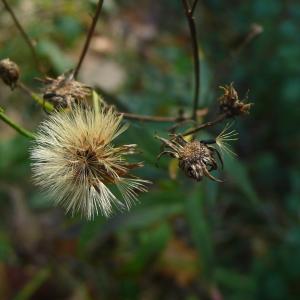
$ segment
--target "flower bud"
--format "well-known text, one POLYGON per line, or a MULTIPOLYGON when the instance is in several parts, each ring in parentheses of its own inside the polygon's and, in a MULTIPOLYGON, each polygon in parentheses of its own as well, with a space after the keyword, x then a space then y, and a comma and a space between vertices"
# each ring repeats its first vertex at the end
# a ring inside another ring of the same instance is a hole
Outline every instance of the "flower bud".
POLYGON ((225 85, 225 87, 219 87, 224 90, 224 94, 219 98, 219 104, 220 112, 225 114, 228 118, 240 115, 248 114, 252 105, 251 103, 244 103, 243 101, 239 100, 239 97, 237 92, 233 86, 233 82, 229 85, 225 85))
POLYGON ((6 85, 10 86, 11 89, 15 89, 13 88, 15 87, 20 75, 20 70, 17 64, 9 59, 10 58, 8 58, 0 60, 0 76, 3 81, 6 85))

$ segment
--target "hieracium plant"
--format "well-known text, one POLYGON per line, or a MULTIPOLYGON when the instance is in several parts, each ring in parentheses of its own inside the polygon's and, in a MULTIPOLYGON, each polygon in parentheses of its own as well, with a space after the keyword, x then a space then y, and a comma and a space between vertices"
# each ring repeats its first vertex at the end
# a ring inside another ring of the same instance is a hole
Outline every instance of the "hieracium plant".
MULTIPOLYGON (((129 128, 123 121, 124 118, 144 121, 163 122, 175 122, 174 130, 189 121, 194 121, 194 127, 180 133, 170 132, 168 137, 154 136, 162 142, 163 151, 157 156, 168 155, 178 160, 178 166, 188 178, 199 181, 205 177, 218 182, 222 181, 211 173, 223 166, 223 152, 234 153, 228 143, 237 139, 237 133, 227 122, 224 128, 216 138, 208 140, 195 140, 195 134, 202 129, 210 127, 229 119, 249 113, 251 105, 240 100, 237 92, 232 84, 221 87, 223 92, 218 101, 219 110, 216 119, 207 123, 197 124, 199 92, 199 71, 200 65, 193 13, 193 9, 188 6, 187 2, 183 1, 186 14, 191 30, 195 69, 195 85, 192 114, 190 117, 184 116, 173 117, 153 116, 145 116, 120 112, 100 99, 92 88, 76 80, 79 71, 85 56, 94 31, 96 22, 101 11, 103 1, 99 1, 97 6, 95 15, 77 65, 75 69, 71 71, 54 78, 47 76, 39 80, 44 84, 42 97, 19 81, 20 69, 16 63, 7 58, 0 60, 0 78, 12 89, 19 88, 31 96, 50 115, 40 124, 35 135, 18 125, 5 114, 4 110, 0 107, 0 118, 20 133, 33 140, 30 151, 32 170, 34 182, 44 190, 54 202, 73 214, 79 214, 83 217, 90 220, 99 214, 110 216, 115 208, 122 210, 129 209, 137 200, 140 192, 147 192, 151 181, 134 176, 132 169, 143 167, 143 162, 129 161, 127 157, 137 154, 137 144, 129 144, 121 145, 115 144, 116 138, 129 128)), ((34 47, 26 33, 22 30, 31 49, 37 65, 41 70, 34 47)), ((8 11, 17 19, 10 7, 8 11)))

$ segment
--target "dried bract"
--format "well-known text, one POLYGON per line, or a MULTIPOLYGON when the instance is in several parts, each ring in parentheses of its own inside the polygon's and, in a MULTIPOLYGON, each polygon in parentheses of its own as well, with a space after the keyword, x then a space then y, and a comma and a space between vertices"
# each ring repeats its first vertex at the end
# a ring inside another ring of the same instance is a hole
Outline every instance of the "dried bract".
POLYGON ((215 181, 222 182, 213 176, 210 172, 218 169, 218 165, 217 161, 216 156, 217 155, 222 165, 222 160, 217 150, 213 147, 206 144, 205 142, 197 141, 188 142, 179 135, 174 135, 170 140, 157 136, 158 139, 163 142, 163 145, 169 150, 165 150, 159 154, 158 158, 166 154, 178 159, 178 163, 181 170, 182 169, 187 176, 200 182, 204 176, 206 176, 211 179, 215 181))
POLYGON ((8 85, 12 89, 14 89, 19 78, 20 74, 20 70, 17 64, 9 59, 10 58, 8 58, 0 60, 0 76, 4 83, 8 85))
POLYGON ((50 102, 56 109, 63 108, 71 107, 75 104, 83 104, 86 99, 91 95, 91 88, 84 84, 75 80, 72 73, 71 74, 65 75, 66 74, 61 75, 55 79, 50 77, 47 77, 41 81, 45 84, 45 88, 43 90, 43 96, 44 100, 50 102))
POLYGON ((224 90, 224 94, 219 98, 219 104, 220 112, 225 114, 228 118, 240 115, 248 114, 252 105, 251 103, 245 103, 239 99, 238 93, 237 92, 233 86, 233 82, 229 85, 225 85, 224 87, 219 87, 224 90))
POLYGON ((31 152, 32 165, 35 182, 49 193, 57 203, 65 207, 67 211, 78 212, 87 219, 91 219, 100 212, 106 216, 111 215, 113 206, 129 209, 132 203, 136 202, 139 191, 146 191, 146 181, 129 174, 131 169, 142 166, 142 163, 129 163, 125 157, 136 152, 136 144, 129 144, 116 147, 110 143, 128 128, 120 125, 122 117, 117 115, 112 109, 95 113, 92 109, 79 106, 68 112, 56 112, 50 115, 49 119, 43 122, 39 129, 34 147, 31 152), (124 200, 120 201, 110 190, 114 185, 124 200))

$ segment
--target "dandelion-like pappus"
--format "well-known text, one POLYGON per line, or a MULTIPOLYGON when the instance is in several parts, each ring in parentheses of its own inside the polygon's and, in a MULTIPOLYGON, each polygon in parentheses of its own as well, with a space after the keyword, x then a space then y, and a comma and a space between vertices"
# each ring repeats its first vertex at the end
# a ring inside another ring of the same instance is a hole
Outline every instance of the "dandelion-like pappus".
POLYGON ((113 140, 127 129, 126 125, 121 126, 122 116, 118 116, 112 109, 103 109, 98 113, 91 109, 79 106, 68 112, 55 112, 45 121, 40 126, 35 143, 31 152, 33 174, 35 182, 49 193, 54 198, 56 203, 61 205, 73 213, 80 212, 82 216, 91 219, 100 212, 106 216, 110 215, 114 206, 120 209, 128 208, 137 200, 138 192, 145 192, 148 181, 140 179, 130 174, 130 170, 142 166, 142 163, 132 163, 127 161, 125 156, 136 153, 136 144, 117 146, 111 145, 113 140), (115 186, 124 201, 120 201, 116 195, 111 191, 111 186, 115 186))

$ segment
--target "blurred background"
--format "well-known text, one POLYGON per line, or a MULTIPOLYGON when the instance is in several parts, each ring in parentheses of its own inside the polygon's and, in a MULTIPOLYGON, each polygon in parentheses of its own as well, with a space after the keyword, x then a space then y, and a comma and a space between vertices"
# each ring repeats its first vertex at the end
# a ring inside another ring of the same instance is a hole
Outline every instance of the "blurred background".
MULTIPOLYGON (((201 107, 210 109, 206 120, 212 119, 217 109, 217 99, 221 93, 219 86, 233 82, 241 97, 247 97, 254 105, 250 116, 236 119, 234 125, 239 133, 239 139, 234 145, 237 158, 225 157, 225 168, 219 175, 226 183, 220 184, 204 179, 200 184, 190 180, 177 170, 176 162, 164 157, 156 167, 156 157, 160 150, 159 142, 152 137, 156 133, 164 137, 171 124, 131 122, 130 129, 117 142, 138 143, 142 151, 140 157, 146 165, 138 174, 154 182, 149 193, 140 196, 140 202, 128 213, 116 213, 110 220, 100 216, 91 222, 65 215, 62 209, 53 207, 51 201, 32 184, 29 157, 30 141, 19 135, 4 123, 0 122, 0 299, 32 300, 151 299, 184 299, 241 300, 262 299, 287 300, 300 299, 300 171, 299 167, 300 67, 300 2, 295 0, 248 0, 244 1, 200 0, 195 13, 201 60, 201 107), (253 31, 260 34, 249 39, 253 31)), ((190 36, 181 1, 169 0, 160 1, 106 0, 91 46, 81 69, 80 80, 92 86, 105 96, 107 102, 117 106, 121 110, 135 113, 174 116, 182 109, 186 114, 191 112, 193 88, 193 69, 190 36)), ((46 74, 54 77, 76 66, 97 1, 18 0, 9 2, 29 36, 36 41, 36 51, 46 74)), ((39 93, 42 85, 35 79, 43 77, 37 70, 29 50, 4 6, 0 2, 0 59, 8 57, 21 67, 21 80, 39 93)), ((33 100, 17 88, 13 91, 0 82, 0 104, 10 117, 32 131, 47 116, 33 100)), ((201 138, 219 134, 224 124, 200 133, 201 138)))

